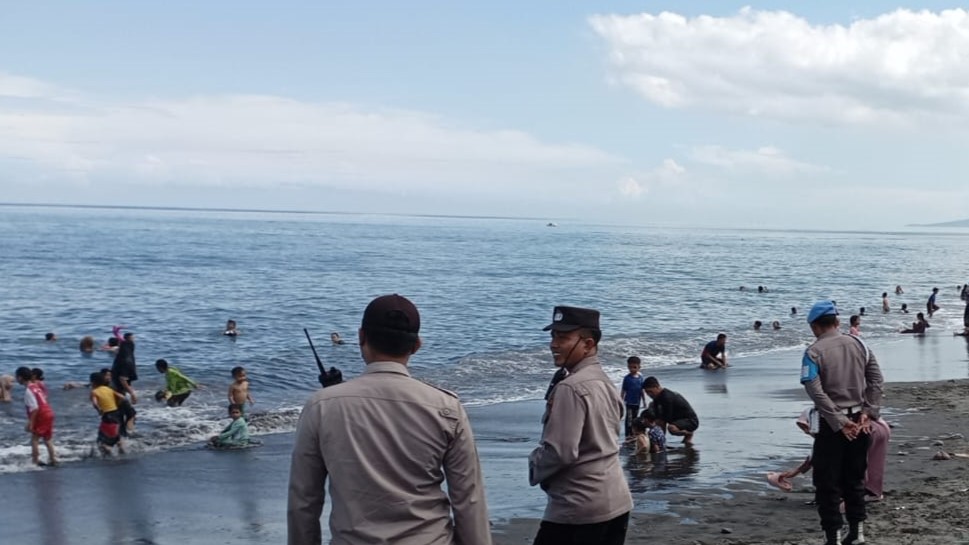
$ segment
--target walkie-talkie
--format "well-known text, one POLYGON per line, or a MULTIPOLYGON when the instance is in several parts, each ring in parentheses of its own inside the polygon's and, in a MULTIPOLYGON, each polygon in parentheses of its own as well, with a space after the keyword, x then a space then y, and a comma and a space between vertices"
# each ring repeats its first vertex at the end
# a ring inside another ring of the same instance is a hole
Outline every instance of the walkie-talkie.
POLYGON ((322 387, 332 386, 343 382, 342 372, 335 367, 331 366, 329 370, 326 370, 321 359, 318 354, 308 331, 305 327, 304 329, 304 333, 315 358, 320 373, 318 379, 322 387))

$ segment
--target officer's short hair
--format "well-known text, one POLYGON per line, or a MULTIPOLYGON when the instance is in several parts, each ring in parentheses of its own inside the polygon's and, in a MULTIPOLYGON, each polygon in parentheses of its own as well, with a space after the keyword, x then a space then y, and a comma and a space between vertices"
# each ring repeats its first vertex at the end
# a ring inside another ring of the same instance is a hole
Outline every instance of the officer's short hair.
POLYGON ((821 328, 826 328, 835 326, 838 322, 838 316, 833 314, 818 317, 812 323, 812 325, 815 325, 821 328))
POLYGON ((600 341, 602 335, 601 330, 597 329, 581 328, 578 330, 580 338, 592 338, 597 346, 600 341))
POLYGON ((419 339, 420 317, 416 306, 406 298, 396 294, 392 294, 375 298, 365 309, 360 329, 366 334, 366 342, 377 351, 385 355, 397 357, 413 354, 419 339))

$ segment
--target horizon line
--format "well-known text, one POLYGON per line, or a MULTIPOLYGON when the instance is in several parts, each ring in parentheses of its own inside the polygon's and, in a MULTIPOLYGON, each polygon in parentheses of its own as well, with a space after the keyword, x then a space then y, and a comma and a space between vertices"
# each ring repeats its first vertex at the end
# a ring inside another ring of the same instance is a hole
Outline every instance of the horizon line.
POLYGON ((504 220, 561 221, 566 218, 546 218, 522 216, 503 216, 436 214, 377 212, 328 211, 318 210, 272 209, 231 208, 134 205, 87 204, 38 203, 0 202, 0 207, 51 208, 125 210, 170 211, 207 212, 248 213, 324 215, 363 216, 378 216, 434 218, 469 219, 504 220))

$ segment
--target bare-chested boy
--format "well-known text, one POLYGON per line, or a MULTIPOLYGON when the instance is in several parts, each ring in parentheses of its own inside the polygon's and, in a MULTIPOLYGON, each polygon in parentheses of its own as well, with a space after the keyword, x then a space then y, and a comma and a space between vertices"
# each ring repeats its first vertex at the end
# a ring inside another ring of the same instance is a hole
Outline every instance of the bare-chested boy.
POLYGON ((254 402, 249 392, 249 383, 245 369, 241 366, 237 366, 230 371, 234 380, 230 385, 228 391, 228 399, 230 403, 239 405, 242 409, 243 414, 245 414, 245 405, 247 401, 252 406, 254 402))

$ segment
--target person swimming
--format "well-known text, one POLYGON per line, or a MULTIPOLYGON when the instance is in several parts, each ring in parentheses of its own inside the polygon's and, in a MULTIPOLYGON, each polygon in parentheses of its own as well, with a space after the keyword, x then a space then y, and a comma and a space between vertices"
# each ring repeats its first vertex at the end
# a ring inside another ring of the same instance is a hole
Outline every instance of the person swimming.
POLYGON ((235 320, 231 319, 227 321, 223 335, 227 336, 234 337, 239 335, 239 330, 237 329, 237 325, 235 320))
POLYGON ((95 352, 95 341, 93 336, 85 336, 80 340, 79 347, 79 351, 87 354, 95 352))
POLYGON ((762 322, 759 320, 758 320, 754 322, 753 327, 754 330, 760 330, 762 326, 762 322))

